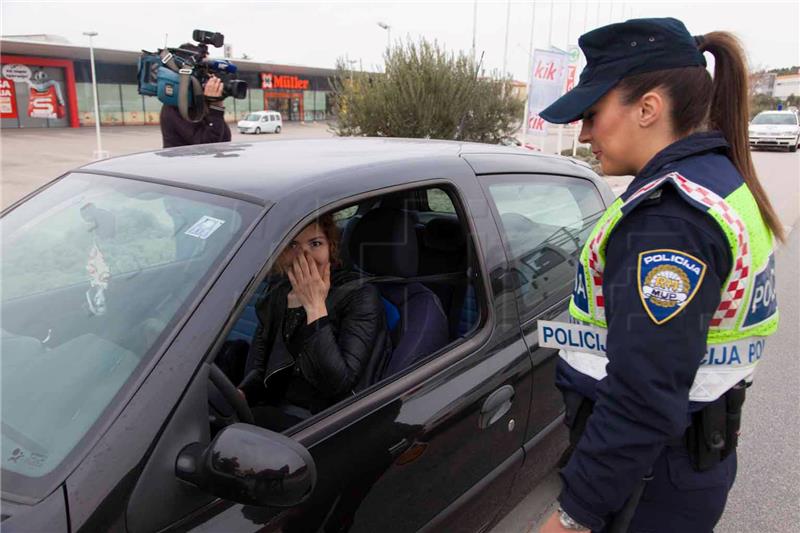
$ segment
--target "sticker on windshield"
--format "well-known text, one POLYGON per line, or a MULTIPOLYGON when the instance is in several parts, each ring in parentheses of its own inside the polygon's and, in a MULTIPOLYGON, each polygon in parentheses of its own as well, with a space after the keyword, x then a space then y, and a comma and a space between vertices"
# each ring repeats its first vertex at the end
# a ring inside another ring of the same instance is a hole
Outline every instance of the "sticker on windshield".
POLYGON ((184 233, 184 234, 204 240, 210 236, 226 222, 223 220, 207 216, 203 216, 184 233))

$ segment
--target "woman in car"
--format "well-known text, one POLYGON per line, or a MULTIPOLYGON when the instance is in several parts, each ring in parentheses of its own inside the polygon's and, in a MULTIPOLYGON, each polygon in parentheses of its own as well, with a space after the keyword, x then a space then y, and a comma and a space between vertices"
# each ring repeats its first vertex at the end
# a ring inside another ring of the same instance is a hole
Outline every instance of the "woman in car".
POLYGON ((355 273, 339 269, 338 251, 340 239, 332 214, 325 214, 305 227, 281 253, 273 270, 276 275, 268 294, 257 306, 259 324, 248 358, 245 378, 239 387, 253 410, 258 425, 280 431, 285 429, 366 387, 378 379, 390 355, 391 348, 384 310, 378 290, 355 273))

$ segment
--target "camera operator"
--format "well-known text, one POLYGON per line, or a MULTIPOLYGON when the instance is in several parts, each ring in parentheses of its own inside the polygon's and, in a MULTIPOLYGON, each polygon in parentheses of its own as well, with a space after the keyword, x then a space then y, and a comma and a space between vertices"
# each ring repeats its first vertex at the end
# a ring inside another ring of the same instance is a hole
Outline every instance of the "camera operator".
MULTIPOLYGON (((163 104, 160 115, 163 148, 221 142, 229 142, 231 138, 231 132, 229 126, 224 122, 223 83, 217 76, 210 76, 204 87, 204 95, 208 108, 208 113, 198 122, 192 122, 183 118, 177 107, 163 104)), ((184 43, 180 48, 187 49, 200 49, 194 45, 184 43)))

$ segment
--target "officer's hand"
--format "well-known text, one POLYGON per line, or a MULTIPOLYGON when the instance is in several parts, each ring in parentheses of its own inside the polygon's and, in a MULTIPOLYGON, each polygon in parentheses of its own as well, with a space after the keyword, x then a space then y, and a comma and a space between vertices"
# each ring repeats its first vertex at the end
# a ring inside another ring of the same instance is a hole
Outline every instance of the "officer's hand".
POLYGON ((215 76, 211 76, 206 83, 204 89, 204 97, 211 99, 217 99, 221 98, 223 89, 223 84, 221 80, 215 76))
MULTIPOLYGON (((574 530, 568 530, 562 526, 558 516, 558 511, 552 513, 545 523, 544 523, 538 533, 578 533, 574 530)), ((583 530, 587 533, 589 533, 589 530, 583 530)))

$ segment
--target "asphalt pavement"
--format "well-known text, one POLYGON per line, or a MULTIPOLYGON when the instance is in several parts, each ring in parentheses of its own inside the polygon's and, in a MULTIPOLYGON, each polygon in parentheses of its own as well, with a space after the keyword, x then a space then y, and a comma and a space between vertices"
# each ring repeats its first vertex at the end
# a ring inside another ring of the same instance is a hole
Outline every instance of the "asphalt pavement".
MULTIPOLYGON (((761 181, 788 234, 787 240, 776 252, 776 263, 780 317, 779 331, 768 340, 766 354, 760 363, 745 404, 738 451, 739 467, 736 482, 721 520, 714 533, 783 533, 800 529, 800 432, 800 347, 800 232, 798 225, 800 214, 800 153, 754 152, 753 159, 761 181)), ((531 493, 492 529, 490 533, 535 533, 542 522, 556 506, 554 499, 560 489, 560 482, 554 471, 535 493, 531 493)), ((611 183, 618 193, 625 181, 616 177, 611 183)))

